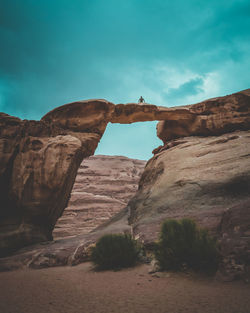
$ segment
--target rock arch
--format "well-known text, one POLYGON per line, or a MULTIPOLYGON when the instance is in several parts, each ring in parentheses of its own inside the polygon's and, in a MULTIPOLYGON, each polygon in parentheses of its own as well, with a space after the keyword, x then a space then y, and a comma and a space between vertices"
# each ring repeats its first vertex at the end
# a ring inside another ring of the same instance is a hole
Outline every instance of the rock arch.
POLYGON ((68 202, 78 168, 83 158, 93 155, 108 123, 128 123, 158 120, 157 136, 166 144, 169 140, 184 136, 197 135, 203 136, 220 134, 238 129, 249 129, 250 121, 249 113, 250 109, 249 101, 250 97, 250 90, 228 96, 209 100, 190 106, 169 108, 146 104, 140 105, 133 103, 116 105, 105 100, 91 100, 75 102, 61 106, 48 113, 39 121, 26 121, 0 112, 0 231, 0 255, 5 255, 20 247, 34 243, 52 239, 52 231, 57 220, 61 215, 68 202))

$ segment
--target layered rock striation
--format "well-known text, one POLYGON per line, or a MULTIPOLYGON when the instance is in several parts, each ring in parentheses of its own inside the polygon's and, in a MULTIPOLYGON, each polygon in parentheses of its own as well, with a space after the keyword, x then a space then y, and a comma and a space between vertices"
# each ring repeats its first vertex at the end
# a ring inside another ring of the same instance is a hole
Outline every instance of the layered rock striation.
POLYGON ((64 238, 88 233, 108 220, 115 214, 119 212, 126 206, 128 202, 135 194, 138 188, 138 183, 146 163, 146 161, 131 159, 121 156, 116 156, 96 155, 83 160, 78 170, 68 206, 64 211, 63 214, 56 223, 53 235, 54 239, 64 238))

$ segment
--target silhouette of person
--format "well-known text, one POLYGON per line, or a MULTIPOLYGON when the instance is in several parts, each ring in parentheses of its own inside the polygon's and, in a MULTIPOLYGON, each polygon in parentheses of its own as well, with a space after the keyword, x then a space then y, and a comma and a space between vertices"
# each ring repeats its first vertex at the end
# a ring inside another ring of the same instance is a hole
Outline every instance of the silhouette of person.
POLYGON ((141 96, 139 99, 138 103, 145 103, 145 101, 143 97, 141 96))

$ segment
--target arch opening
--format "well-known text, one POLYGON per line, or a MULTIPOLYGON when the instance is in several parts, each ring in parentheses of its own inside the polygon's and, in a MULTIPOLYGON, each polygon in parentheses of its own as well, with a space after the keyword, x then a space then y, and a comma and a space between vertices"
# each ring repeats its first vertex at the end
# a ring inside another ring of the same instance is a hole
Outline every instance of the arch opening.
POLYGON ((156 126, 159 121, 152 121, 148 122, 138 122, 130 124, 115 124, 109 123, 101 140, 96 150, 95 155, 120 155, 132 158, 143 160, 148 160, 153 156, 151 151, 163 143, 157 136, 156 133, 156 126))
POLYGON ((54 239, 69 237, 89 232, 109 219, 115 214, 125 207, 130 199, 134 196, 138 188, 138 182, 146 164, 146 160, 152 157, 152 150, 162 143, 156 135, 156 127, 157 121, 151 122, 139 122, 131 124, 113 124, 109 123, 101 140, 96 151, 95 155, 83 160, 78 170, 72 191, 70 200, 61 217, 57 222, 54 229, 53 234, 54 239))

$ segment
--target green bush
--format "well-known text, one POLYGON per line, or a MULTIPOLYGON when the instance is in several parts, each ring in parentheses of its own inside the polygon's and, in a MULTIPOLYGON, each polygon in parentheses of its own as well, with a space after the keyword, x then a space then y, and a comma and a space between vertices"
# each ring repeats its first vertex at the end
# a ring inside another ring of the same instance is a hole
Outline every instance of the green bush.
POLYGON ((133 266, 138 261, 139 257, 140 249, 137 243, 130 235, 126 234, 109 234, 105 235, 98 240, 95 247, 92 250, 91 259, 98 269, 117 269, 129 267, 133 266))
POLYGON ((155 254, 160 267, 163 270, 180 270, 185 267, 209 273, 212 273, 216 271, 218 264, 218 253, 216 240, 210 236, 206 230, 198 228, 194 221, 187 219, 183 219, 179 221, 170 219, 163 222, 160 234, 159 242, 156 247, 155 254))

